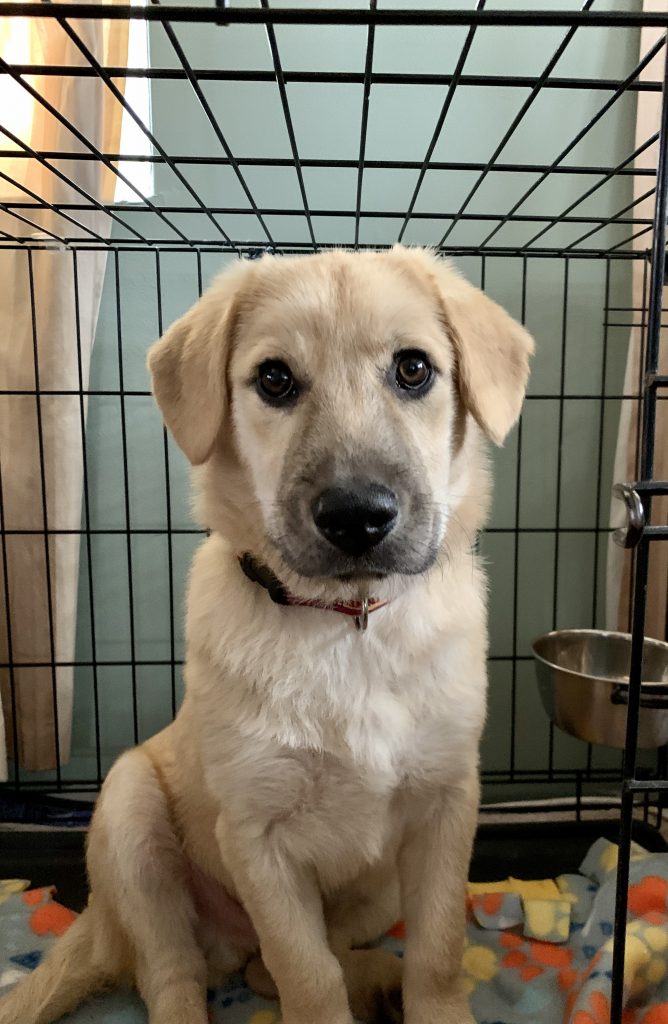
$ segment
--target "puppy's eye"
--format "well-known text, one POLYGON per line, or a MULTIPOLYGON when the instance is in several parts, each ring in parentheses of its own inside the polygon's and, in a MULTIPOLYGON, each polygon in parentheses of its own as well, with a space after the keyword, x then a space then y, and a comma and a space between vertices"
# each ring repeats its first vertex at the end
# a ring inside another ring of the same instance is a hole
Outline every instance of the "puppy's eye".
POLYGON ((260 365, 257 376, 256 385, 260 397, 272 404, 286 404, 294 400, 298 393, 297 386, 291 371, 285 363, 279 360, 267 360, 260 365))
POLYGON ((395 364, 396 368, 396 384, 404 390, 414 392, 424 391, 432 382, 434 372, 427 356, 419 350, 401 351, 397 356, 395 364))

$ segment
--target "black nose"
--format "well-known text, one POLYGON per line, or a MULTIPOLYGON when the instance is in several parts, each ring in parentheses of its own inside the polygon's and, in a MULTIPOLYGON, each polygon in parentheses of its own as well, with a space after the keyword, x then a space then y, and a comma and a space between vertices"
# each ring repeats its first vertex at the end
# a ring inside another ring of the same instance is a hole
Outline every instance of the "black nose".
POLYGON ((360 483, 342 487, 332 487, 322 492, 315 500, 312 507, 314 521, 320 532, 334 545, 349 555, 360 556, 377 544, 393 529, 398 515, 398 505, 396 495, 388 488, 378 484, 360 483))

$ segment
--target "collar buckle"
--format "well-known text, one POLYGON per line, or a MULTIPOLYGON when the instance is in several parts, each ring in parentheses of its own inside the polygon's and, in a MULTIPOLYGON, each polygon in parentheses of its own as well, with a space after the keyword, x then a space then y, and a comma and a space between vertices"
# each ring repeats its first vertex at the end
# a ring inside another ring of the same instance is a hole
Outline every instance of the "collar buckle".
POLYGON ((360 601, 361 607, 360 614, 354 618, 357 630, 364 633, 368 628, 369 614, 369 600, 367 596, 360 601))

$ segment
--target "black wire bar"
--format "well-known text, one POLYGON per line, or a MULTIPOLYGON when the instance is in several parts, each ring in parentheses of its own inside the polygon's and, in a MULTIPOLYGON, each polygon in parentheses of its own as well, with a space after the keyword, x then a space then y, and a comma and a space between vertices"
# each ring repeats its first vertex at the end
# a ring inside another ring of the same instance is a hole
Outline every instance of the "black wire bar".
POLYGON ((629 164, 635 160, 652 145, 658 141, 659 135, 658 131, 638 147, 620 164, 615 168, 610 170, 601 180, 590 187, 585 193, 575 200, 558 216, 550 219, 550 223, 537 234, 527 241, 523 248, 527 248, 534 243, 563 217, 567 216, 579 205, 587 199, 629 164))
MULTIPOLYGON (((638 744, 647 598, 650 563, 650 549, 654 540, 668 540, 668 526, 656 525, 646 527, 637 545, 633 578, 632 636, 624 759, 619 851, 616 886, 611 1011, 611 1024, 622 1024, 624 1008, 624 976, 633 817, 637 792, 656 792, 668 788, 665 778, 649 781, 638 779, 638 744)), ((661 119, 648 304, 648 316, 644 355, 644 373, 641 381, 643 400, 641 408, 642 424, 639 449, 641 482, 634 485, 641 496, 647 522, 651 522, 652 496, 668 494, 668 482, 654 479, 656 435, 657 391, 654 381, 658 378, 662 323, 662 308, 666 263, 666 219, 668 215, 668 52, 664 64, 664 84, 661 119)))
MULTIPOLYGON (((533 87, 490 157, 486 165, 465 198, 457 214, 439 243, 439 247, 443 246, 461 218, 464 212, 488 175, 496 160, 512 137, 540 93, 551 72, 563 55, 576 32, 576 27, 571 27, 564 37, 533 87)), ((589 11, 593 4, 594 0, 584 0, 580 11, 589 11)))
MULTIPOLYGON (((455 79, 455 74, 424 73, 416 72, 407 73, 372 71, 368 79, 371 84, 410 86, 450 86, 455 79)), ((283 76, 286 84, 364 84, 367 79, 366 73, 351 71, 301 71, 284 69, 283 76)), ((104 71, 112 78, 128 79, 169 80, 175 81, 187 79, 188 74, 183 67, 154 67, 144 68, 101 65, 104 71)), ((260 82, 273 83, 276 79, 275 73, 262 70, 192 68, 192 74, 200 81, 260 82)), ((538 83, 538 77, 530 75, 482 75, 462 74, 456 79, 461 87, 532 88, 538 83)), ((52 65, 12 63, 11 67, 17 74, 51 77, 98 78, 95 68, 79 65, 52 65)), ((623 84, 621 80, 605 78, 589 78, 573 76, 554 76, 544 82, 542 88, 559 90, 614 91, 623 84)), ((661 92, 661 81, 643 80, 628 84, 627 92, 661 92)))
MULTIPOLYGON (((257 206, 247 183, 239 167, 219 124, 178 39, 174 30, 166 20, 163 24, 164 30, 176 54, 181 62, 181 66, 206 117, 214 133, 234 171, 241 186, 262 229, 265 233, 269 241, 273 244, 273 240, 262 215, 257 206)), ((208 207, 202 202, 184 177, 180 178, 197 201, 200 208, 204 209, 221 232, 220 225, 213 219, 208 207)), ((154 4, 160 0, 152 0, 154 4)))
MULTIPOLYGON (((182 241, 187 241, 186 237, 155 207, 150 198, 144 195, 130 178, 117 168, 111 160, 93 143, 80 130, 71 119, 67 118, 36 89, 12 68, 7 62, 0 58, 0 69, 6 73, 30 95, 33 100, 41 105, 85 146, 96 161, 102 163, 128 187, 133 191, 146 207, 150 209, 164 220, 172 230, 178 234, 182 241)), ((117 218, 125 228, 139 234, 121 219, 117 218)), ((95 205, 98 209, 106 207, 95 200, 95 205)), ((10 133, 0 125, 0 130, 10 137, 10 133)), ((148 240, 140 236, 147 245, 148 240)), ((55 170, 50 165, 48 169, 55 170)), ((77 191, 83 191, 77 187, 77 191)))
MULTIPOLYGON (((557 224, 580 223, 592 228, 564 250, 570 253, 603 227, 626 223, 635 229, 624 241, 599 249, 601 256, 625 250, 651 230, 651 222, 623 214, 578 218, 571 212, 616 175, 653 175, 653 169, 632 167, 633 161, 657 139, 653 136, 615 167, 567 167, 562 161, 624 93, 629 91, 660 90, 661 82, 639 80, 640 73, 666 43, 662 37, 624 80, 551 76, 578 29, 605 24, 624 26, 635 24, 630 14, 597 12, 594 0, 584 0, 578 12, 532 12, 531 25, 562 25, 567 32, 540 75, 465 75, 465 66, 478 26, 525 24, 522 12, 490 11, 478 0, 474 11, 427 11, 414 18, 413 11, 378 11, 375 0, 370 0, 368 9, 348 12, 274 9, 268 0, 262 0, 260 9, 226 11, 226 24, 264 24, 274 71, 195 69, 171 22, 215 20, 209 8, 189 8, 165 7, 153 0, 151 7, 139 9, 139 15, 160 22, 179 63, 176 68, 107 68, 99 62, 64 15, 86 17, 87 5, 46 4, 33 14, 54 18, 85 59, 85 65, 51 67, 0 62, 0 72, 9 76, 73 133, 86 149, 83 154, 52 151, 37 152, 7 132, 22 157, 36 159, 78 192, 85 202, 59 204, 26 192, 35 203, 7 203, 0 208, 31 229, 36 228, 58 245, 73 248, 91 247, 90 235, 103 244, 110 242, 71 216, 75 212, 95 209, 108 213, 131 237, 123 240, 128 246, 178 249, 181 243, 197 249, 219 243, 221 253, 241 254, 268 244, 275 250, 297 252, 332 247, 326 240, 316 241, 314 217, 350 219, 354 226, 350 244, 362 249, 361 226, 367 220, 401 220, 396 238, 402 241, 410 221, 440 220, 448 223, 438 247, 451 254, 504 252, 518 247, 491 246, 491 241, 506 223, 533 222, 540 228, 518 251, 563 252, 565 247, 536 246, 536 242, 557 224), (363 85, 361 126, 357 160, 329 160, 299 155, 287 86, 290 82, 357 83, 363 85), (367 160, 366 141, 372 87, 376 84, 441 84, 446 90, 441 110, 422 160, 367 160), (263 81, 276 83, 291 149, 291 158, 238 157, 233 151, 200 83, 209 80, 263 81), (99 78, 153 146, 151 155, 103 153, 25 78, 42 73, 99 78), (169 153, 138 115, 113 79, 127 77, 187 80, 223 152, 221 156, 169 153), (437 161, 432 158, 458 87, 465 86, 529 88, 529 93, 488 160, 482 161, 437 161), (612 94, 555 160, 548 164, 502 162, 499 158, 541 91, 551 89, 601 89, 612 94), (375 70, 373 58, 376 27, 387 24, 465 25, 469 28, 452 75, 392 73, 375 70), (274 26, 278 24, 366 24, 367 48, 363 72, 288 71, 282 65, 274 26), (102 203, 86 193, 50 161, 65 160, 100 160, 137 195, 138 203, 102 203), (350 167, 358 170, 354 208, 314 209, 309 204, 303 170, 308 167, 350 167), (544 217, 517 212, 529 196, 551 174, 591 174, 600 177, 560 214, 544 217), (363 209, 363 174, 368 169, 417 169, 418 174, 405 210, 363 209), (242 169, 247 166, 294 167, 303 208, 299 209, 257 205, 242 169), (478 176, 456 212, 414 210, 426 176, 430 170, 473 170, 478 176), (145 160, 167 166, 195 202, 193 206, 171 204, 142 194, 130 177, 116 166, 119 161, 145 160), (232 167, 250 207, 216 206, 205 202, 180 168, 202 164, 232 167), (510 210, 469 213, 466 209, 490 173, 537 173, 537 178, 510 210), (82 238, 39 228, 30 218, 31 207, 56 212, 86 232, 82 238), (309 242, 274 238, 266 222, 268 215, 305 219, 309 242), (448 245, 448 239, 459 222, 473 220, 494 225, 477 246, 448 245), (259 239, 233 238, 219 218, 253 216, 263 232, 259 239), (204 213, 218 238, 198 238, 172 218, 204 213), (149 236, 135 225, 139 213, 154 213, 175 237, 149 236)), ((34 233, 17 231, 0 236, 0 248, 34 241, 34 233)), ((0 154, 16 158, 15 150, 1 150, 0 154)), ((642 24, 657 23, 643 16, 642 24)))
MULTIPOLYGON (((236 248, 227 234, 209 211, 207 206, 192 185, 173 162, 166 151, 126 99, 124 95, 77 33, 65 19, 61 18, 58 23, 68 36, 112 94, 142 132, 157 152, 161 154, 175 175, 213 225, 216 230, 230 246, 236 248)), ((175 229, 179 235, 183 235, 179 230, 175 229)))
MULTIPOLYGON (((416 6, 393 9, 300 7, 275 9, 235 7, 225 9, 224 20, 227 25, 240 24, 365 25, 374 24, 378 26, 470 25, 543 27, 576 26, 623 28, 651 27, 668 28, 668 12, 606 11, 492 10, 447 10, 423 9, 416 6)), ((220 24, 221 12, 217 7, 192 5, 156 6, 111 5, 103 8, 93 3, 49 3, 36 12, 32 2, 0 2, 0 17, 81 18, 85 19, 165 21, 220 24)))
POLYGON ((554 160, 547 171, 542 173, 538 179, 523 194, 513 205, 506 215, 492 232, 481 243, 482 247, 487 246, 491 240, 526 200, 532 195, 548 176, 556 165, 561 164, 564 159, 605 115, 626 91, 631 82, 635 80, 656 56, 666 46, 666 39, 663 35, 650 49, 613 94, 582 129, 575 136, 554 160))

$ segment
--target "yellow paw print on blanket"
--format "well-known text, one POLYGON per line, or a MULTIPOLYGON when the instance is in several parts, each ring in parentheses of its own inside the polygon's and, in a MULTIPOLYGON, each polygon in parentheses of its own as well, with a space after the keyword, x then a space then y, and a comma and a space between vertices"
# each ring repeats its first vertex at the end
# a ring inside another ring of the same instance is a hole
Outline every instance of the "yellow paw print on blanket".
MULTIPOLYGON (((650 926, 641 921, 635 921, 628 926, 627 933, 624 978, 625 988, 632 999, 640 997, 649 989, 653 989, 661 983, 668 973, 668 936, 664 927, 650 926)), ((613 949, 613 938, 605 944, 604 949, 610 953, 613 949)))
POLYGON ((571 900, 563 898, 559 900, 535 899, 525 899, 523 902, 525 917, 524 936, 554 943, 566 942, 569 938, 571 910, 571 900))
MULTIPOLYGON (((594 842, 580 868, 580 872, 593 879, 600 884, 609 873, 616 870, 618 861, 619 851, 618 845, 602 838, 594 842)), ((631 848, 631 861, 641 860, 649 856, 648 852, 636 843, 632 841, 631 848)))
POLYGON ((525 899, 553 899, 558 900, 562 898, 556 882, 552 880, 524 880, 511 877, 502 881, 483 883, 468 883, 467 890, 470 896, 498 893, 514 893, 525 899))
POLYGON ((538 880, 524 880, 511 877, 500 882, 484 883, 468 883, 468 894, 470 898, 512 894, 520 897, 524 915, 524 933, 526 937, 553 943, 562 943, 568 941, 570 930, 571 908, 577 899, 575 895, 562 892, 556 882, 550 879, 538 880))
POLYGON ((665 927, 656 926, 645 926, 644 931, 643 938, 653 952, 666 954, 668 950, 668 934, 665 927))
POLYGON ((499 958, 493 950, 485 946, 475 945, 467 945, 464 951, 462 962, 463 969, 465 973, 464 984, 467 994, 471 994, 480 981, 489 981, 497 974, 499 967, 499 958))
POLYGON ((272 1010, 262 1010, 255 1013, 248 1022, 248 1024, 280 1024, 280 1019, 277 1013, 272 1010))

